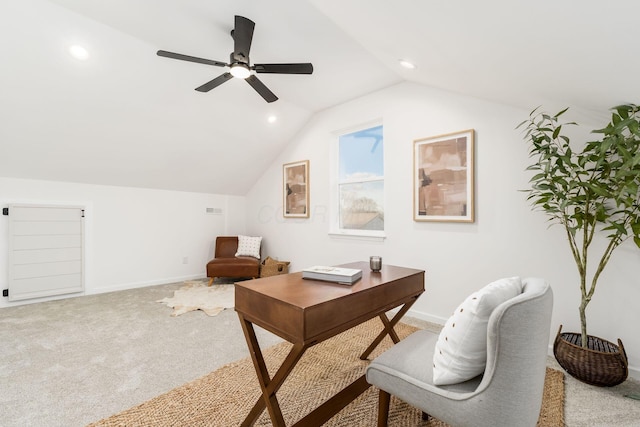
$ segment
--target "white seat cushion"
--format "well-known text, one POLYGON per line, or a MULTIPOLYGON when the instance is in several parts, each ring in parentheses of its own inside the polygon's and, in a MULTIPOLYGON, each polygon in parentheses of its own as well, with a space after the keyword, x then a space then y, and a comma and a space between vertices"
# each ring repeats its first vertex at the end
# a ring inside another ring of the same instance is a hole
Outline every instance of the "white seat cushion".
POLYGON ((457 307, 454 313, 447 321, 438 338, 433 356, 433 384, 438 385, 456 384, 475 377, 484 371, 486 363, 487 329, 488 320, 493 310, 502 303, 522 293, 522 285, 520 277, 511 277, 498 280, 489 284, 480 290, 467 297, 464 302, 457 307))

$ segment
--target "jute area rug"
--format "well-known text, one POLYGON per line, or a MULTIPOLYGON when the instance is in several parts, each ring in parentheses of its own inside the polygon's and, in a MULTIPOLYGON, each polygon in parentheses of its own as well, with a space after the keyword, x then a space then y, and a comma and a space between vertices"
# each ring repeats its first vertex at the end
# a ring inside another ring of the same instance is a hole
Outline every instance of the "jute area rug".
POLYGON ((210 316, 215 316, 225 309, 234 307, 234 284, 225 284, 208 286, 207 283, 199 281, 185 281, 183 286, 179 289, 175 291, 173 297, 166 297, 157 301, 165 304, 174 310, 170 315, 174 317, 186 313, 190 311, 201 310, 210 316))
MULTIPOLYGON (((90 427, 137 426, 215 426, 224 427, 240 425, 260 394, 256 374, 250 357, 223 367, 209 374, 132 408, 95 423, 90 427)), ((277 394, 286 424, 291 425, 361 375, 369 362, 360 360, 359 355, 375 337, 382 327, 379 319, 374 319, 307 350, 298 364, 277 394)), ((376 426, 378 391, 371 386, 366 392, 327 422, 324 426, 367 427, 376 426)), ((538 426, 543 427, 564 426, 564 376, 562 372, 548 368, 546 377, 542 409, 538 426)), ((447 425, 435 419, 422 421, 420 411, 392 397, 389 418, 389 426, 414 426, 443 427, 447 425)), ((264 350, 265 359, 272 377, 292 345, 284 342, 264 350)), ((399 336, 403 338, 417 329, 401 323, 395 326, 399 336)), ((393 344, 388 336, 370 357, 371 359, 393 344)), ((265 410, 255 425, 260 426, 272 426, 265 410)))

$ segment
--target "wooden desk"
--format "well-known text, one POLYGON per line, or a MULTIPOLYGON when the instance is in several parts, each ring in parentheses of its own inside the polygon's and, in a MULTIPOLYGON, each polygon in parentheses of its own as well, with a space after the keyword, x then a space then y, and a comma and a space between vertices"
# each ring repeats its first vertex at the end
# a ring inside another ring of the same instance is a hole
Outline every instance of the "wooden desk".
MULTIPOLYGON (((383 325, 382 331, 360 357, 365 360, 388 333, 394 342, 400 341, 393 327, 424 291, 424 271, 388 265, 384 265, 379 273, 371 272, 366 261, 340 265, 347 268, 357 268, 363 271, 363 278, 351 286, 305 279, 300 272, 237 283, 235 287, 235 305, 256 371, 262 394, 244 421, 241 426, 252 426, 266 406, 274 426, 284 427, 285 423, 275 394, 308 348, 379 315, 383 325), (270 378, 254 329, 255 324, 279 336, 294 345, 273 378, 270 378), (386 315, 386 311, 402 306, 390 321, 386 315)), ((369 387, 364 375, 358 379, 295 424, 297 426, 320 426, 328 420, 369 387)))

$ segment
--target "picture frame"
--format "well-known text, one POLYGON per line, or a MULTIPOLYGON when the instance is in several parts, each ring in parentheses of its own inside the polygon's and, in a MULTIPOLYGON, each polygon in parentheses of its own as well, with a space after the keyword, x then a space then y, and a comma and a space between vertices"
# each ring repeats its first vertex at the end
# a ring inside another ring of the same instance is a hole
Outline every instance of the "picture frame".
POLYGON ((286 218, 309 218, 309 213, 310 188, 309 185, 309 160, 305 160, 283 164, 283 216, 286 218))
POLYGON ((474 166, 474 129, 414 140, 413 197, 413 221, 474 222, 475 171, 474 166))

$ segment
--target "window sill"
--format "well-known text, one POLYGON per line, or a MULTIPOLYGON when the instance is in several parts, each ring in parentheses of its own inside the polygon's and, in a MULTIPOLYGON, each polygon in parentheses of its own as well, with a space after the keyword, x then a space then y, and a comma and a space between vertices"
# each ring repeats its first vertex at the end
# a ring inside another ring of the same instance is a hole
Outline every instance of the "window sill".
POLYGON ((359 232, 360 233, 355 232, 333 231, 328 233, 329 237, 333 239, 338 239, 355 240, 377 242, 382 242, 386 239, 386 235, 382 232, 365 233, 359 232))

